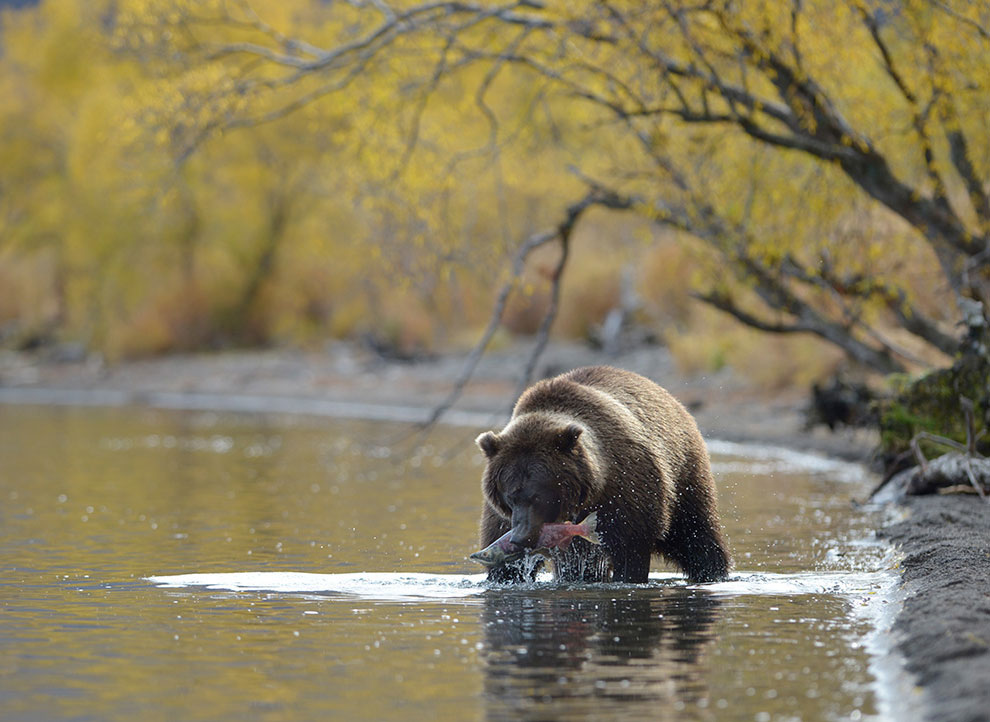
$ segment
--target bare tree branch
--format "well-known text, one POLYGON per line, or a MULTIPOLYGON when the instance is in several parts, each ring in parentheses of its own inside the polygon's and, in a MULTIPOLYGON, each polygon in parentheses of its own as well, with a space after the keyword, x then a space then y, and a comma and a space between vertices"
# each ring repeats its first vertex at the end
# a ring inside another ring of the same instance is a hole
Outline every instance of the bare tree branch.
POLYGON ((743 309, 727 294, 714 291, 707 292, 692 292, 692 297, 732 316, 749 327, 766 332, 779 334, 802 333, 807 333, 811 330, 798 323, 773 322, 762 319, 743 309))
POLYGON ((934 187, 934 193, 941 203, 948 205, 946 193, 946 185, 935 164, 935 155, 926 123, 926 114, 920 108, 917 96, 908 86, 902 75, 896 67, 890 49, 880 33, 880 25, 875 15, 861 2, 855 2, 860 15, 881 55, 884 69, 899 90, 911 109, 912 124, 919 138, 926 172, 934 187))
MULTIPOLYGON (((947 355, 954 355, 960 348, 958 339, 941 331, 936 323, 909 301, 905 290, 879 278, 862 274, 840 276, 835 270, 830 259, 823 254, 817 271, 809 271, 789 253, 781 262, 781 272, 804 283, 824 289, 841 298, 847 296, 865 300, 878 299, 895 315, 903 328, 947 355)), ((897 351, 898 355, 911 359, 911 356, 897 351)))
MULTIPOLYGON (((727 31, 738 38, 757 66, 764 69, 768 80, 776 86, 781 97, 790 106, 785 110, 773 104, 757 104, 746 91, 725 83, 719 78, 704 78, 705 83, 731 105, 737 102, 783 122, 795 134, 793 138, 768 131, 753 120, 753 114, 739 115, 735 121, 742 130, 755 139, 780 147, 797 149, 826 160, 837 160, 843 171, 864 191, 918 228, 933 245, 942 243, 955 252, 969 256, 981 253, 990 243, 990 236, 978 237, 968 232, 964 223, 952 211, 942 194, 929 198, 894 175, 887 161, 864 135, 855 131, 841 115, 823 88, 807 75, 800 74, 779 56, 760 44, 747 29, 731 23, 724 12, 717 12, 717 16, 727 31)), ((669 72, 680 75, 692 75, 700 80, 704 74, 696 69, 677 68, 673 62, 666 62, 661 55, 642 47, 669 72)), ((956 271, 957 288, 960 282, 956 271)), ((700 122, 708 120, 702 115, 700 122)))
POLYGON ((945 96, 938 105, 950 151, 950 160, 965 185, 971 204, 981 224, 984 233, 990 234, 990 194, 984 182, 978 175, 971 161, 971 150, 967 139, 961 128, 953 100, 945 96))
POLYGON ((486 327, 481 337, 470 353, 460 373, 453 383, 451 391, 445 399, 434 408, 428 420, 423 423, 424 428, 434 425, 453 405, 459 399, 499 326, 509 298, 525 266, 526 259, 536 249, 558 238, 556 230, 540 232, 530 237, 520 245, 513 260, 510 277, 500 288, 486 327))
POLYGON ((509 298, 524 270, 526 261, 531 253, 538 248, 556 240, 562 244, 562 251, 553 280, 553 291, 554 299, 542 323, 538 338, 524 375, 524 385, 528 385, 527 377, 531 378, 536 361, 543 349, 557 311, 559 287, 567 261, 570 235, 581 216, 593 206, 621 209, 631 208, 631 202, 618 195, 594 186, 581 199, 569 206, 562 221, 552 229, 530 236, 519 247, 513 259, 510 277, 500 289, 487 325, 481 337, 469 355, 448 396, 434 408, 428 420, 421 425, 425 428, 434 425, 459 399, 499 326, 509 298))
MULTIPOLYGON (((887 340, 874 328, 862 322, 858 315, 849 315, 850 320, 860 327, 885 350, 878 351, 855 338, 850 330, 832 322, 794 294, 766 268, 745 250, 753 245, 745 230, 726 223, 710 203, 692 190, 684 174, 677 170, 670 159, 660 154, 649 141, 630 124, 630 128, 636 132, 645 150, 684 193, 690 196, 693 213, 668 205, 654 205, 653 221, 674 227, 706 240, 726 255, 735 259, 757 283, 757 292, 773 307, 780 308, 804 320, 803 324, 781 325, 762 321, 737 309, 719 306, 715 301, 725 302, 724 298, 700 297, 755 328, 781 333, 805 331, 821 336, 847 351, 851 356, 880 370, 900 370, 901 366, 890 357, 891 352, 913 362, 919 361, 913 354, 887 340)), ((909 304, 904 293, 896 295, 888 288, 884 297, 892 311, 902 320, 905 328, 946 353, 953 353, 959 343, 939 331, 937 327, 909 304)), ((793 261, 791 268, 782 267, 779 271, 792 278, 835 292, 838 288, 808 274, 795 272, 799 268, 793 261)), ((631 117, 613 108, 613 112, 628 122, 631 117)), ((627 203, 643 205, 641 199, 627 203)))
MULTIPOLYGON (((829 96, 812 78, 799 73, 782 58, 762 46, 749 30, 731 22, 724 11, 714 13, 778 90, 785 104, 754 96, 751 91, 725 81, 711 62, 704 66, 683 64, 647 46, 643 35, 636 35, 623 13, 603 1, 604 14, 644 53, 668 81, 676 77, 698 82, 703 92, 712 91, 732 108, 730 115, 692 107, 676 83, 667 84, 684 105, 675 113, 686 122, 711 123, 733 122, 750 137, 775 147, 799 150, 822 160, 838 161, 844 172, 866 192, 927 234, 932 243, 945 243, 959 253, 970 255, 981 252, 990 242, 990 238, 974 236, 966 231, 965 224, 952 212, 940 190, 930 199, 896 177, 884 157, 875 150, 868 138, 855 131, 837 111, 829 96), (781 124, 792 132, 786 135, 762 124, 760 117, 781 124)), ((568 21, 557 21, 522 11, 532 9, 534 4, 521 2, 495 6, 461 2, 436 2, 415 6, 400 14, 386 15, 382 23, 363 37, 322 54, 314 60, 301 64, 298 57, 268 59, 287 62, 296 72, 277 82, 289 84, 304 74, 332 67, 340 69, 348 58, 374 55, 400 34, 408 34, 451 16, 468 15, 476 22, 489 19, 533 30, 575 34, 592 42, 615 43, 617 38, 568 21)), ((548 78, 561 82, 576 94, 620 114, 643 113, 644 108, 627 107, 542 64, 527 53, 516 55, 495 52, 496 62, 525 63, 548 78)), ((690 32, 683 12, 668 5, 668 11, 704 62, 704 52, 690 32)), ((263 119, 278 117, 306 102, 301 100, 263 119)), ((925 153, 927 168, 933 168, 930 146, 925 153)), ((323 92, 314 92, 310 99, 332 91, 329 87, 323 92)), ((882 49, 889 51, 877 32, 882 49)), ((890 61, 894 77, 901 78, 890 61)), ((235 45, 238 52, 251 50, 235 45)))
POLYGON ((421 91, 414 110, 410 130, 407 137, 402 157, 393 175, 393 179, 397 178, 406 169, 419 141, 422 118, 429 100, 432 95, 436 90, 448 68, 448 56, 454 42, 454 36, 450 36, 447 41, 435 66, 432 74, 428 80, 425 88, 421 91))
POLYGON ((560 296, 560 290, 564 274, 569 257, 570 243, 570 230, 565 234, 559 235, 560 249, 560 255, 551 279, 551 291, 550 302, 538 329, 535 342, 529 354, 523 371, 518 380, 513 396, 513 404, 521 395, 530 384, 534 376, 536 366, 547 345, 552 327, 558 315, 560 296))
POLYGON ((967 26, 975 30, 980 36, 986 40, 990 40, 990 30, 984 27, 974 20, 963 15, 952 8, 945 2, 941 0, 931 0, 931 4, 936 8, 967 26))
MULTIPOLYGON (((417 33, 440 42, 429 46, 427 63, 398 172, 405 166, 419 140, 420 121, 430 97, 444 77, 479 63, 483 72, 475 78, 475 105, 489 129, 487 145, 466 154, 491 153, 496 174, 504 136, 488 90, 509 63, 532 72, 547 87, 594 105, 629 131, 671 192, 656 200, 624 197, 590 181, 588 195, 568 208, 556 228, 529 238, 516 249, 509 279, 500 289, 489 323, 448 399, 438 407, 430 424, 457 400, 497 327, 531 250, 557 240, 562 252, 553 280, 551 302, 520 383, 529 383, 557 313, 560 281, 567 267, 570 230, 589 205, 641 209, 657 222, 695 235, 727 260, 738 278, 751 286, 757 298, 789 319, 775 323, 743 309, 728 295, 703 294, 698 297, 755 327, 780 333, 811 332, 836 344, 854 357, 882 371, 901 368, 892 356, 909 357, 863 318, 866 300, 879 300, 908 332, 949 354, 960 344, 911 303, 905 290, 875 278, 848 279, 827 268, 815 274, 793 260, 768 261, 756 252, 759 232, 729 219, 714 199, 691 185, 692 174, 683 172, 656 138, 672 117, 687 125, 718 125, 730 128, 769 148, 792 150, 834 165, 864 193, 912 225, 935 252, 954 291, 990 302, 990 288, 983 272, 990 249, 990 198, 953 104, 936 83, 937 50, 927 49, 934 90, 926 99, 873 5, 859 0, 847 0, 856 9, 897 97, 903 99, 925 172, 912 175, 872 139, 831 84, 810 76, 799 43, 804 22, 802 0, 790 0, 790 27, 780 41, 768 40, 732 2, 687 4, 666 0, 642 7, 621 7, 602 0, 584 17, 570 18, 566 12, 542 13, 540 4, 526 0, 489 5, 483 2, 437 1, 395 9, 384 0, 353 0, 372 14, 357 35, 328 50, 287 38, 247 11, 240 23, 251 32, 241 41, 210 48, 208 58, 251 56, 271 72, 251 74, 235 87, 244 94, 271 92, 280 105, 260 116, 219 118, 202 130, 195 143, 220 129, 268 122, 349 85, 399 39, 417 33), (945 175, 954 173, 962 180, 978 220, 976 233, 971 214, 957 212, 949 200, 945 175), (949 151, 949 166, 931 134, 932 112, 939 112, 949 151), (291 99, 279 95, 306 77, 326 81, 291 99), (509 28, 510 33, 491 33, 483 40, 467 30, 489 22, 509 28), (608 61, 624 50, 623 61, 639 63, 632 76, 608 61), (813 305, 825 293, 828 311, 813 305)), ((937 9, 971 28, 974 23, 943 2, 931 0, 937 9)))
POLYGON ((309 46, 317 54, 312 60, 301 60, 298 56, 279 53, 253 43, 231 43, 215 47, 210 54, 211 59, 226 55, 245 54, 254 54, 302 73, 308 73, 337 66, 346 60, 348 56, 367 50, 377 50, 386 45, 397 35, 404 35, 434 24, 445 18, 457 15, 473 15, 480 19, 490 19, 534 29, 539 28, 549 29, 555 26, 551 21, 532 15, 516 12, 522 8, 535 8, 534 2, 515 2, 504 5, 488 6, 472 3, 451 1, 427 3, 413 7, 401 13, 386 12, 383 22, 362 37, 329 50, 320 51, 313 46, 309 46))
MULTIPOLYGON (((693 211, 677 208, 671 205, 653 206, 652 217, 655 222, 685 231, 707 242, 734 262, 729 267, 744 280, 751 282, 757 295, 770 307, 784 312, 796 319, 791 323, 765 321, 741 309, 723 294, 701 294, 696 297, 732 314, 739 320, 761 330, 779 333, 807 332, 819 336, 842 349, 859 362, 885 373, 903 371, 904 367, 890 356, 895 349, 871 328, 863 326, 884 348, 879 350, 858 339, 850 329, 830 319, 787 287, 786 283, 775 275, 773 270, 748 251, 756 245, 745 230, 728 225, 709 204, 695 198, 693 211)), ((605 197, 609 208, 628 209, 645 206, 640 199, 621 195, 594 183, 594 188, 605 197)))
MULTIPOLYGON (((644 35, 628 24, 624 14, 603 0, 610 18, 626 31, 628 37, 659 71, 681 101, 685 112, 691 112, 690 105, 675 84, 671 83, 671 77, 677 77, 701 82, 703 89, 714 91, 731 104, 735 104, 741 106, 751 113, 758 112, 791 128, 797 122, 790 109, 768 98, 759 97, 744 89, 727 83, 716 73, 706 72, 693 65, 681 63, 648 46, 644 35)), ((695 114, 707 116, 709 112, 705 109, 695 114)))

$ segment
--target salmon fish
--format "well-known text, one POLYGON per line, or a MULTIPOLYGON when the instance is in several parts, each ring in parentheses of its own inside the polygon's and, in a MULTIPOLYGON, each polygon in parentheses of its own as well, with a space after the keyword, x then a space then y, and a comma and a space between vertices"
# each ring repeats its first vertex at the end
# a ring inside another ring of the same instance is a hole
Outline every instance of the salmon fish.
POLYGON ((512 529, 483 550, 471 554, 469 558, 488 567, 496 567, 520 558, 528 552, 547 554, 547 550, 555 548, 567 549, 575 537, 580 537, 594 544, 601 544, 597 529, 597 512, 593 512, 581 522, 577 523, 568 522, 543 524, 534 550, 528 550, 520 547, 511 541, 512 529))

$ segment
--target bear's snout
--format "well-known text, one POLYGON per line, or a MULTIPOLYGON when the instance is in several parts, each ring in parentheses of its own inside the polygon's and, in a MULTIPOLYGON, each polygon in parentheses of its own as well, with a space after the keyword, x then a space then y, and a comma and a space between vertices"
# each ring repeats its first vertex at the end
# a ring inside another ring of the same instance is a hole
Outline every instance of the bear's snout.
POLYGON ((533 507, 520 505, 512 509, 512 534, 509 540, 518 547, 527 548, 534 548, 544 522, 542 518, 533 507))
POLYGON ((518 503, 512 507, 511 523, 512 527, 512 533, 510 540, 519 547, 532 549, 536 546, 542 526, 546 523, 555 522, 559 504, 532 502, 526 503, 518 503))

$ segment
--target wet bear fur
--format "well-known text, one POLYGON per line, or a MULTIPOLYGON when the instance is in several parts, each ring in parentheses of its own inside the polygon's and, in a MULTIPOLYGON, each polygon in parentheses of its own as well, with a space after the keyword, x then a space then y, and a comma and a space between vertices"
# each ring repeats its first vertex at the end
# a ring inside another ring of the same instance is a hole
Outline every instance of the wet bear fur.
MULTIPOLYGON (((638 583, 647 581, 652 554, 659 554, 678 566, 693 583, 725 579, 731 562, 717 515, 716 493, 707 450, 693 418, 667 391, 640 375, 610 367, 600 366, 577 369, 533 385, 518 400, 509 423, 499 432, 486 432, 476 439, 487 460, 482 482, 484 499, 480 540, 482 549, 511 529, 513 541, 531 548, 542 523, 580 520, 597 511, 601 547, 577 539, 566 552, 554 551, 555 576, 566 581, 616 581, 638 583)), ((514 565, 491 568, 488 579, 501 582, 520 581, 530 575, 514 565)))

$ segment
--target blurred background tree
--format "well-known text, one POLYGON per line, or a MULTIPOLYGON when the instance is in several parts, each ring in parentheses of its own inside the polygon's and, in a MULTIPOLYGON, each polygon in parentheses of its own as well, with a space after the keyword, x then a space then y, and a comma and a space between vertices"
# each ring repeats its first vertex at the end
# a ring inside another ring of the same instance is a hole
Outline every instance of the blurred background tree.
MULTIPOLYGON (((727 317, 763 332, 820 339, 797 367, 820 373, 841 354, 880 374, 948 366, 960 353, 985 357, 990 297, 990 7, 966 0, 819 0, 510 3, 262 0, 65 0, 3 13, 0 196, 3 272, 0 323, 76 336, 114 356, 233 344, 299 343, 366 332, 409 352, 457 342, 485 322, 495 290, 501 288, 482 346, 502 327, 535 333, 559 319, 569 333, 590 335, 621 302, 623 268, 632 269, 641 312, 685 362, 711 366, 725 362, 725 321, 682 302, 686 293, 727 317)), ((765 340, 751 343, 751 367, 766 367, 765 340)))

